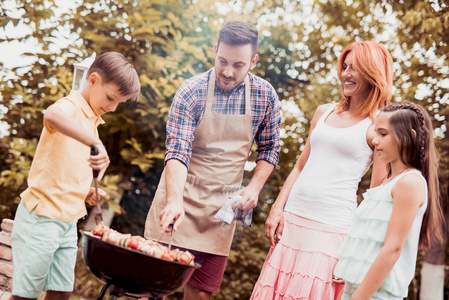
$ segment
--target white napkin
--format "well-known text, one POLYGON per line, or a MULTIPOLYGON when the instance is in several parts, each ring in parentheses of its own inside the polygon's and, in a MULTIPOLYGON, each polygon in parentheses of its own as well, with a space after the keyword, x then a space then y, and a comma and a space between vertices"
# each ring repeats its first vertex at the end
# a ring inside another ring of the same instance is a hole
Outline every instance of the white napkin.
POLYGON ((215 216, 215 218, 221 220, 227 224, 231 224, 233 220, 237 220, 242 222, 243 229, 245 226, 252 227, 251 225, 253 209, 248 210, 234 209, 231 207, 242 199, 242 196, 236 195, 228 200, 220 209, 215 216))

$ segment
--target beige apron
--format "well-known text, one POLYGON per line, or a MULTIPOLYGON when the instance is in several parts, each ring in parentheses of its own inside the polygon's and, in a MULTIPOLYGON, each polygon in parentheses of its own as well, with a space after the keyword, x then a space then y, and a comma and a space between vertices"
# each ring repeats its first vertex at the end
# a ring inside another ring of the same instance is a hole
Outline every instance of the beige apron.
MULTIPOLYGON (((229 225, 213 217, 229 198, 227 197, 241 188, 245 164, 249 155, 252 139, 252 133, 249 76, 245 77, 245 115, 231 115, 215 113, 212 109, 215 85, 215 68, 210 75, 204 117, 194 133, 194 140, 192 144, 192 153, 188 170, 187 181, 184 190, 184 202, 185 218, 173 236, 172 244, 176 246, 208 253, 227 256, 230 250, 235 228, 235 222, 229 225)), ((164 169, 151 207, 146 220, 145 231, 145 237, 158 240, 160 236, 160 223, 159 216, 166 204, 165 170, 164 169)), ((169 243, 169 235, 165 233, 160 242, 169 243)))

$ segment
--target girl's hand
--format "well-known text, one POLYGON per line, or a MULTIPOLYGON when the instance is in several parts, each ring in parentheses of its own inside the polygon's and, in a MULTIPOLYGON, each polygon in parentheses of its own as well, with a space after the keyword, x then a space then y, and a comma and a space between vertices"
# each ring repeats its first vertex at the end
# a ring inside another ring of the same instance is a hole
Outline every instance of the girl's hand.
MULTIPOLYGON (((89 191, 85 199, 85 202, 92 206, 95 205, 96 205, 96 198, 95 189, 94 187, 90 187, 89 191)), ((98 198, 99 200, 107 195, 107 193, 103 190, 99 188, 98 191, 98 198)))
POLYGON ((270 211, 270 213, 265 224, 265 236, 270 240, 271 246, 275 246, 275 245, 281 238, 283 232, 284 224, 284 220, 283 209, 280 209, 276 207, 278 206, 273 205, 270 211))
POLYGON ((333 283, 338 284, 344 284, 344 280, 342 278, 338 278, 333 275, 332 278, 333 283))

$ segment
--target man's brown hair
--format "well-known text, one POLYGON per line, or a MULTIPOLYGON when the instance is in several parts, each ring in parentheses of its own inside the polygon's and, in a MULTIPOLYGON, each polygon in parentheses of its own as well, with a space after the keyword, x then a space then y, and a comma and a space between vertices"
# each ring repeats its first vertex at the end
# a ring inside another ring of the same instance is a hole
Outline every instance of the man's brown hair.
POLYGON ((217 47, 219 47, 221 42, 230 45, 234 46, 239 45, 244 45, 251 44, 252 50, 252 58, 256 53, 259 42, 257 29, 252 25, 248 23, 240 21, 227 21, 219 33, 219 39, 218 37, 217 47))

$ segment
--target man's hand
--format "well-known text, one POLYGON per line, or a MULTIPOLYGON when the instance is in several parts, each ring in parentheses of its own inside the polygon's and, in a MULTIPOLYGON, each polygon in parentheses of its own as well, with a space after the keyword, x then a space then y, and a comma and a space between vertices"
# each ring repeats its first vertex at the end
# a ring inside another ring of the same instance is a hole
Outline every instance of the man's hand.
POLYGON ((259 190, 252 188, 248 185, 248 186, 236 192, 236 193, 229 197, 230 198, 237 195, 242 196, 242 199, 237 203, 232 206, 233 209, 249 210, 257 206, 259 193, 259 190))
POLYGON ((171 230, 169 226, 174 220, 173 226, 173 230, 176 231, 184 219, 185 217, 185 213, 182 202, 174 202, 172 203, 168 203, 162 211, 160 215, 160 219, 161 233, 166 232, 170 232, 171 230))
MULTIPOLYGON (((85 202, 92 206, 96 205, 96 198, 95 189, 94 187, 90 187, 89 191, 85 199, 85 202)), ((104 190, 100 189, 98 189, 98 198, 99 200, 107 195, 107 194, 104 190)))
POLYGON ((94 144, 96 145, 98 150, 98 154, 96 155, 91 155, 88 161, 91 168, 99 171, 98 182, 102 179, 105 172, 110 162, 107 151, 106 150, 103 144, 99 143, 98 144, 94 144))

